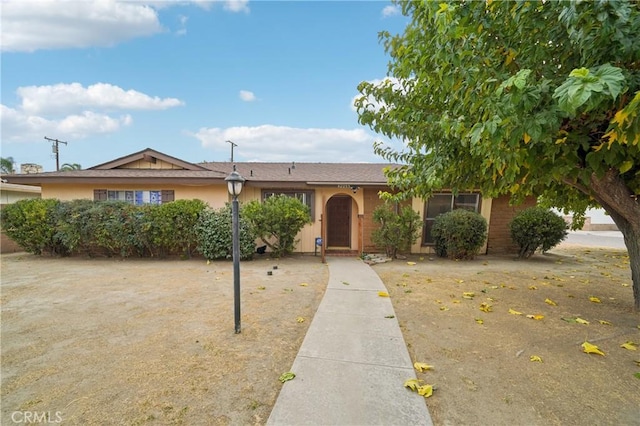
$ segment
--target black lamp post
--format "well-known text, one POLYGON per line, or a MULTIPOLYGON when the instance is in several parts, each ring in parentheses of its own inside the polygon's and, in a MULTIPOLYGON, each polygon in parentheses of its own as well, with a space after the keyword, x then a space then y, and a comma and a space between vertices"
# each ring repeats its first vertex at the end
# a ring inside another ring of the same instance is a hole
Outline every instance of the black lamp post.
POLYGON ((245 180, 236 170, 235 164, 233 170, 225 179, 228 184, 228 188, 229 192, 232 196, 232 228, 233 250, 234 287, 234 305, 235 333, 238 334, 241 332, 240 307, 240 267, 239 263, 240 259, 239 236, 239 217, 238 196, 242 190, 245 180))

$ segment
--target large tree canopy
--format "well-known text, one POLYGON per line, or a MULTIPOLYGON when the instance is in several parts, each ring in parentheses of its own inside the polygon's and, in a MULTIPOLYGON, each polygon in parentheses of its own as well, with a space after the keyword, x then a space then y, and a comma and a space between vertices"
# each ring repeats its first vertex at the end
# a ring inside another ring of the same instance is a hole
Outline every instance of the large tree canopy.
POLYGON ((581 213, 589 206, 602 206, 611 216, 624 235, 630 257, 636 310, 640 308, 640 109, 640 4, 628 1, 597 1, 591 2, 539 1, 516 2, 487 0, 455 2, 397 2, 411 19, 403 34, 395 35, 384 32, 379 35, 391 59, 386 80, 379 84, 364 82, 358 87, 362 96, 356 101, 360 121, 379 133, 405 141, 406 149, 397 152, 377 143, 374 150, 383 157, 407 165, 388 173, 389 182, 405 194, 428 196, 432 190, 447 187, 455 191, 480 189, 486 197, 510 193, 516 201, 530 195, 539 196, 549 204, 581 213))

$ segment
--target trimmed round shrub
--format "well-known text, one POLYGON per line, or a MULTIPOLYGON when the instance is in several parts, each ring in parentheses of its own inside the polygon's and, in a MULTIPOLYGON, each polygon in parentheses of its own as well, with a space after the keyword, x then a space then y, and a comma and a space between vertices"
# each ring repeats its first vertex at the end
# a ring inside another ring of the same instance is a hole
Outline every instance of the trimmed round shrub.
POLYGON ((568 225, 561 216, 548 209, 537 207, 532 207, 522 211, 515 216, 509 225, 512 240, 519 246, 518 256, 521 258, 529 258, 539 249, 544 253, 558 244, 566 238, 568 225))
POLYGON ((436 254, 442 257, 448 257, 452 259, 473 259, 485 242, 487 233, 487 224, 485 219, 480 214, 464 209, 457 209, 450 212, 442 214, 436 217, 432 230, 432 236, 434 237, 436 254))

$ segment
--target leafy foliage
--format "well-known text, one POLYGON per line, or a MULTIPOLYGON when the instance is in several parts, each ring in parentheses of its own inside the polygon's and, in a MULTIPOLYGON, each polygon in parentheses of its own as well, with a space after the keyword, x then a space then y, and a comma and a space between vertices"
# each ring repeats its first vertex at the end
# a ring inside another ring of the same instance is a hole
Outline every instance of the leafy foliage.
POLYGON ((82 170, 82 166, 80 164, 76 163, 65 163, 61 165, 59 171, 67 171, 82 170))
POLYGON ((292 253, 295 247, 296 242, 295 238, 305 225, 311 223, 309 207, 296 198, 285 195, 275 195, 262 202, 254 200, 246 204, 243 209, 243 216, 251 225, 255 233, 270 249, 272 257, 279 257, 292 253))
POLYGON ((8 174, 13 173, 15 172, 14 167, 15 162, 13 158, 14 157, 1 157, 0 160, 0 173, 4 173, 8 174))
POLYGON ((60 252, 60 248, 55 239, 55 212, 60 202, 52 199, 46 199, 34 198, 30 199, 21 200, 15 203, 4 206, 1 212, 2 229, 6 234, 26 251, 30 253, 37 254, 47 253, 52 254, 56 254, 60 252))
POLYGON ((373 220, 381 226, 372 232, 372 240, 377 247, 384 248, 387 256, 393 258, 397 257, 398 251, 409 250, 412 244, 416 242, 419 234, 421 222, 420 215, 409 206, 404 206, 397 213, 391 203, 386 203, 378 206, 373 212, 373 220))
POLYGON ((1 217, 3 229, 8 236, 27 251, 35 254, 70 255, 78 254, 116 256, 128 257, 133 255, 144 256, 154 256, 174 254, 189 256, 197 248, 197 226, 201 212, 205 209, 206 205, 201 200, 182 200, 160 205, 135 206, 124 202, 79 200, 62 202, 54 199, 28 199, 3 207, 1 217))
POLYGON ((436 244, 435 248, 438 255, 443 257, 446 256, 453 259, 473 259, 485 242, 487 234, 487 224, 485 219, 478 213, 463 209, 457 209, 437 216, 431 231, 436 244))
POLYGON ((640 3, 621 0, 599 2, 531 1, 489 1, 396 2, 411 20, 402 34, 380 33, 380 39, 391 58, 387 78, 381 83, 364 82, 359 85, 361 95, 356 102, 360 122, 385 135, 405 141, 405 148, 398 152, 377 142, 374 150, 383 157, 406 165, 387 172, 390 183, 401 196, 418 195, 425 198, 433 191, 444 187, 457 191, 480 189, 485 198, 509 193, 516 203, 528 196, 543 196, 549 205, 582 215, 588 207, 603 207, 624 234, 630 256, 636 308, 640 309, 640 85, 640 3))
POLYGON ((196 228, 200 214, 207 207, 203 201, 195 200, 179 200, 163 204, 146 206, 144 228, 147 234, 147 247, 154 247, 152 254, 162 257, 170 253, 180 252, 183 256, 190 257, 195 247, 197 239, 197 233, 196 228))
MULTIPOLYGON (((202 212, 198 223, 196 227, 198 246, 198 250, 207 260, 222 259, 231 259, 233 246, 232 233, 232 213, 230 204, 226 204, 223 208, 217 210, 207 209, 202 212)), ((250 225, 243 217, 242 208, 240 208, 239 236, 240 244, 240 256, 242 260, 248 260, 253 258, 255 251, 255 241, 257 238, 250 225)))
POLYGON ((550 210, 540 207, 532 207, 519 212, 513 219, 509 225, 511 237, 519 248, 518 254, 520 258, 529 258, 539 249, 543 252, 548 251, 566 238, 567 234, 567 225, 562 217, 550 210))

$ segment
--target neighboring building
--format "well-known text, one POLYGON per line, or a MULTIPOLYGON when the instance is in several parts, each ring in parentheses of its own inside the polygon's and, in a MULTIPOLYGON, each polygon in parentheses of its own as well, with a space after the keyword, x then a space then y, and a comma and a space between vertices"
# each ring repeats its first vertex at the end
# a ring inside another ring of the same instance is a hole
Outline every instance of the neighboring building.
POLYGON ((32 163, 23 163, 20 168, 20 172, 21 174, 25 174, 42 173, 44 168, 40 165, 32 163))
MULTIPOLYGON (((3 181, 0 182, 0 209, 4 207, 5 205, 14 203, 20 200, 32 198, 41 198, 41 188, 38 186, 24 185, 8 183, 3 181)), ((3 229, 0 238, 0 253, 9 253, 22 251, 22 248, 16 244, 13 240, 6 236, 3 229)))
MULTIPOLYGON (((385 167, 395 167, 389 164, 351 163, 248 163, 235 163, 237 170, 247 181, 239 198, 241 202, 264 199, 275 194, 285 194, 296 197, 309 206, 313 223, 304 228, 297 237, 299 252, 312 253, 316 250, 316 238, 322 237, 325 250, 356 253, 367 253, 379 251, 372 243, 371 232, 377 227, 372 218, 372 211, 381 203, 378 193, 389 189, 384 173, 385 167)), ((84 170, 5 176, 12 183, 42 186, 42 198, 112 200, 122 200, 135 204, 168 202, 179 199, 201 199, 213 208, 221 208, 230 200, 225 179, 234 167, 230 162, 190 163, 151 149, 146 149, 84 170)), ((454 197, 450 192, 443 191, 426 200, 416 198, 411 201, 412 208, 423 218, 424 224, 421 236, 411 249, 411 253, 433 253, 433 242, 430 232, 433 221, 437 215, 458 207, 474 210, 485 216, 489 226, 488 239, 484 253, 502 253, 514 250, 509 234, 508 223, 517 211, 535 204, 534 198, 517 207, 509 206, 507 195, 496 199, 482 198, 479 193, 460 194, 454 197)))

